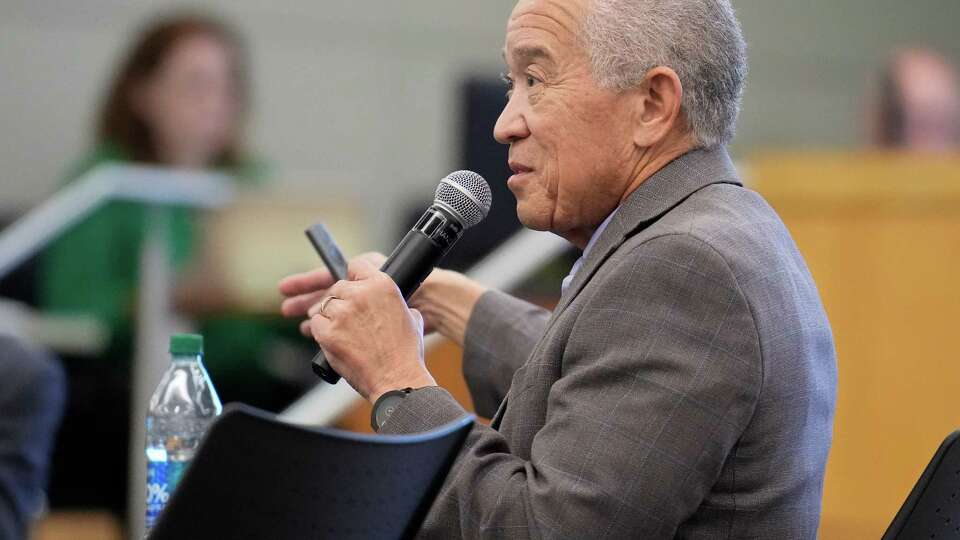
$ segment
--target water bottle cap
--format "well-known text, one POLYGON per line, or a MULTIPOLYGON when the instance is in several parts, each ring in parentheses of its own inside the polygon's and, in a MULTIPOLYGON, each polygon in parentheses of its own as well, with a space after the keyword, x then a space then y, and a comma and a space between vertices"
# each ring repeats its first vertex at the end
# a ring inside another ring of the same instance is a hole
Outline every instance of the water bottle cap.
POLYGON ((203 336, 195 334, 174 334, 170 340, 170 348, 169 352, 173 355, 185 355, 194 356, 203 354, 203 336))

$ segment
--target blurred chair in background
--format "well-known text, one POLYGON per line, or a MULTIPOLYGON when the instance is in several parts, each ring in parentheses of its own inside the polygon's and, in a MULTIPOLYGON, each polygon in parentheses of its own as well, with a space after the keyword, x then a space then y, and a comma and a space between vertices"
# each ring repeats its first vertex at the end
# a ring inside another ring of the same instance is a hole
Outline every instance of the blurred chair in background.
POLYGON ((879 90, 871 120, 872 142, 875 146, 891 149, 896 148, 930 151, 955 150, 960 148, 960 84, 956 70, 948 60, 933 50, 918 48, 903 50, 891 56, 881 76, 879 90))
MULTIPOLYGON (((54 460, 51 494, 52 505, 107 507, 122 514, 125 502, 130 377, 140 254, 146 235, 148 208, 137 203, 115 202, 105 206, 51 246, 43 260, 39 278, 39 305, 50 312, 94 315, 111 329, 110 347, 97 361, 64 359, 71 386, 71 399, 63 432, 54 460)), ((231 175, 241 187, 261 185, 263 172, 241 149, 248 98, 247 60, 241 38, 223 23, 205 16, 182 14, 157 20, 139 34, 112 81, 98 121, 94 149, 69 172, 68 179, 76 178, 99 165, 111 162, 133 162, 163 167, 216 170, 231 175)), ((208 343, 207 364, 225 400, 243 399, 266 409, 283 406, 301 390, 269 379, 258 367, 259 358, 271 345, 271 341, 287 334, 299 340, 295 326, 277 317, 247 315, 233 311, 222 287, 215 246, 205 245, 201 217, 186 208, 167 211, 168 252, 182 277, 177 293, 177 308, 195 318, 208 343)))
POLYGON ((9 336, 0 335, 0 538, 9 539, 25 538, 32 521, 45 507, 45 489, 48 475, 50 454, 61 418, 65 399, 65 385, 63 372, 56 360, 48 354, 28 347, 9 336))

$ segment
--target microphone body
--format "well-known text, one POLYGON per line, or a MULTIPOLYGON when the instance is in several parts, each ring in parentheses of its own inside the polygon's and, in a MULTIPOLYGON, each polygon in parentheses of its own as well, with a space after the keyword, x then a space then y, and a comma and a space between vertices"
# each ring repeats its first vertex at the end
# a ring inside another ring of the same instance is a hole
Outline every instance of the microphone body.
MULTIPOLYGON (((408 232, 385 262, 381 269, 385 273, 396 283, 404 299, 408 300, 415 292, 461 236, 465 228, 455 214, 435 203, 423 215, 412 230, 408 232)), ((313 359, 312 368, 315 374, 328 383, 335 384, 340 380, 340 376, 329 364, 322 349, 313 359)))
POLYGON ((394 280, 405 299, 409 299, 427 277, 461 236, 465 228, 450 213, 434 204, 423 215, 414 227, 401 241, 380 269, 394 280))

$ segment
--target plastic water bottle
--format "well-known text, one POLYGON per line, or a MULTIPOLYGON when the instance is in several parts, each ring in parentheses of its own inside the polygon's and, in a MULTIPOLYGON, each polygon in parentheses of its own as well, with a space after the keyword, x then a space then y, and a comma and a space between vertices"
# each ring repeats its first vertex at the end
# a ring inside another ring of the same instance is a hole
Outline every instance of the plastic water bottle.
POLYGON ((146 421, 147 490, 146 503, 146 531, 149 533, 195 453, 199 443, 209 426, 222 410, 221 402, 202 363, 203 349, 203 336, 188 334, 178 334, 171 337, 170 350, 172 361, 151 398, 146 421))

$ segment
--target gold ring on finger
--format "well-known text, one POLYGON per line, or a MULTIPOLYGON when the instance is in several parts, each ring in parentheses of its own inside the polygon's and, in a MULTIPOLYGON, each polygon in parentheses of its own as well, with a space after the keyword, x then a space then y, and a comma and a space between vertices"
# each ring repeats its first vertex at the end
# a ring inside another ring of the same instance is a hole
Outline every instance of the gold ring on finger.
POLYGON ((341 300, 341 298, 334 296, 329 296, 324 298, 320 304, 319 310, 319 314, 325 318, 330 319, 329 315, 326 315, 325 310, 328 304, 332 300, 341 300))

